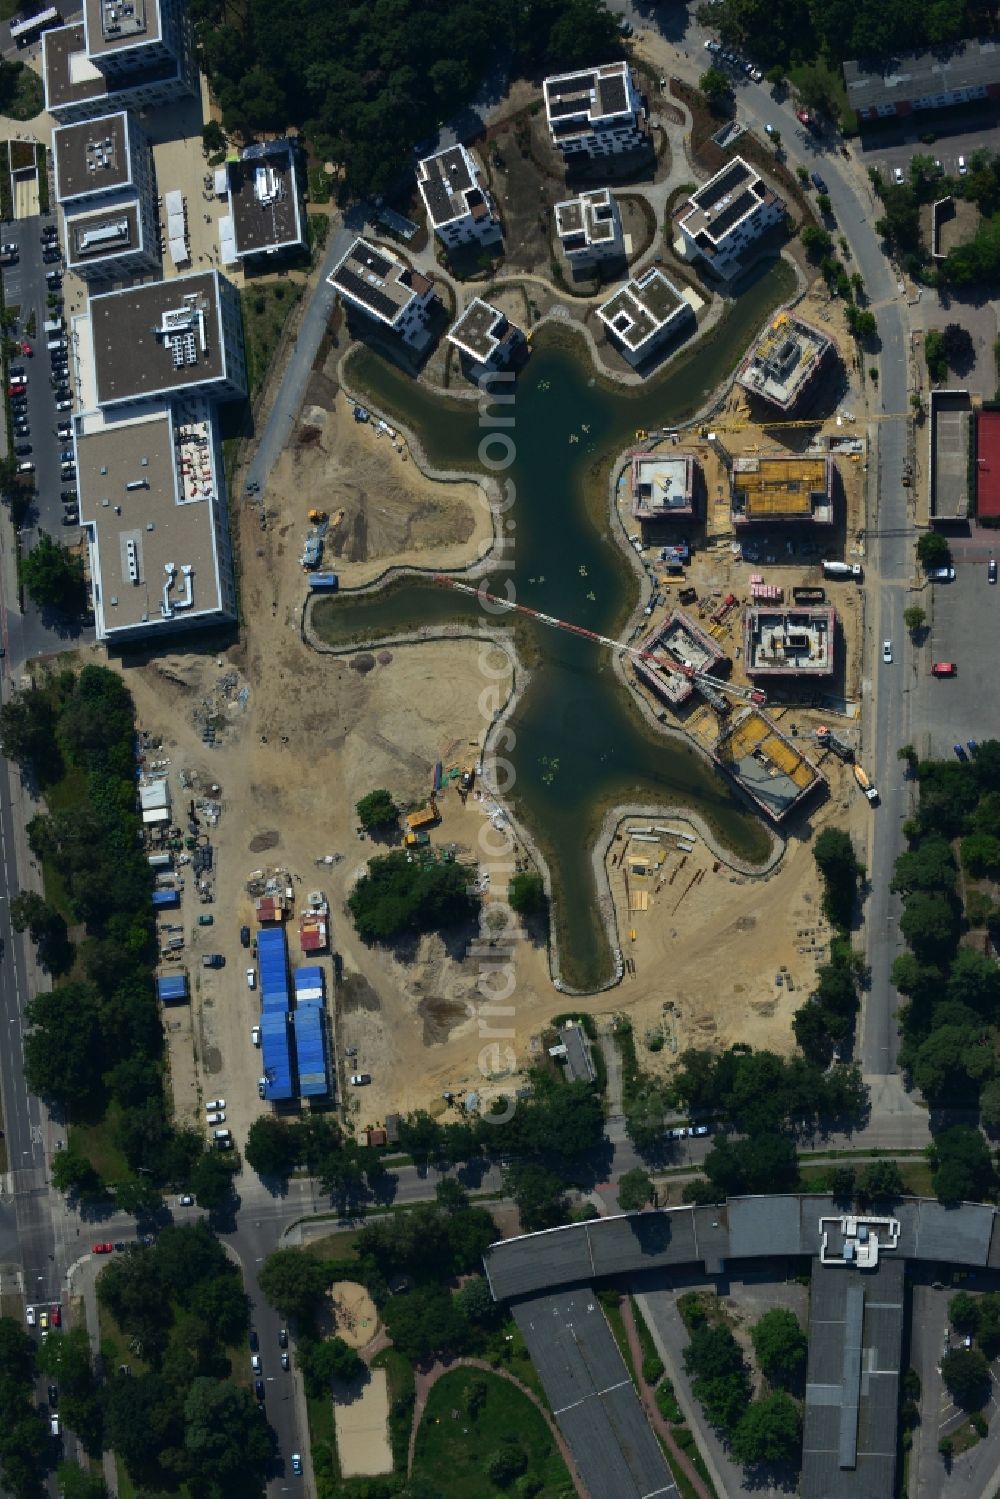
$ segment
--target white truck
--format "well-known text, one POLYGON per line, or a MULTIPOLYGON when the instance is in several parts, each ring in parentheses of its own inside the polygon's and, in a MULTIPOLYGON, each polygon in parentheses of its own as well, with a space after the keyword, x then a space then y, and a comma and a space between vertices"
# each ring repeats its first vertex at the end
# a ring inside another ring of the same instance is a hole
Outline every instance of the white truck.
POLYGON ((829 578, 842 579, 852 578, 860 582, 863 578, 863 570, 860 564, 851 564, 841 561, 824 561, 822 565, 824 576, 829 578))
POLYGON ((878 793, 876 788, 871 782, 868 776, 861 766, 854 764, 853 771, 857 783, 870 803, 875 804, 878 800, 878 793))

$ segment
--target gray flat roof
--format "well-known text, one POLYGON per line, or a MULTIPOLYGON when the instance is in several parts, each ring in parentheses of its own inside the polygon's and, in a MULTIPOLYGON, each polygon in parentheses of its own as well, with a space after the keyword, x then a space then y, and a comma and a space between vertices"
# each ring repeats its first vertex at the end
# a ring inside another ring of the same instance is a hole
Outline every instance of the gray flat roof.
POLYGON ((646 1499, 677 1494, 669 1468, 646 1417, 599 1302, 590 1290, 536 1298, 514 1306, 513 1313, 588 1492, 597 1499, 646 1499))
POLYGON ((854 110, 863 110, 930 97, 953 91, 996 83, 1000 77, 1000 48, 994 40, 984 39, 924 52, 906 54, 884 63, 867 63, 848 61, 843 64, 848 100, 854 110))
POLYGON ((687 306, 680 293, 659 268, 654 267, 629 281, 598 307, 598 316, 632 351, 637 351, 672 319, 679 310, 687 306))
POLYGON ((292 145, 286 141, 270 144, 266 150, 252 150, 227 165, 227 179, 237 255, 261 253, 299 245, 302 241, 302 228, 292 145))
POLYGON ((905 1263, 894 1253, 888 1253, 871 1272, 843 1266, 825 1266, 814 1260, 811 1284, 809 1342, 803 1442, 802 1499, 884 1499, 893 1493, 904 1299, 905 1263))
POLYGON ((420 161, 418 169, 418 185, 432 223, 437 227, 472 213, 477 218, 489 217, 490 209, 481 189, 475 163, 467 149, 459 143, 420 161))
POLYGON ((84 19, 89 53, 93 56, 107 55, 160 40, 162 31, 159 0, 85 0, 84 19))
POLYGON ((57 200, 62 203, 77 197, 118 190, 131 182, 131 164, 128 146, 129 132, 128 117, 124 110, 89 120, 60 127, 53 132, 54 161, 57 200))
POLYGON ((970 509, 969 457, 971 434, 972 403, 968 391, 932 391, 930 400, 931 416, 929 438, 931 454, 930 515, 943 520, 966 519, 970 509))
POLYGON ((84 27, 79 23, 43 32, 43 66, 47 105, 58 107, 108 94, 108 84, 104 76, 87 57, 84 27))
POLYGON ((560 1040, 567 1050, 567 1068, 572 1079, 577 1081, 592 1082, 596 1075, 587 1038, 581 1026, 568 1025, 559 1029, 558 1034, 560 1040))
POLYGON ((448 340, 478 360, 487 360, 492 356, 501 340, 508 335, 511 326, 503 312, 476 296, 448 331, 448 340))
POLYGON ((141 248, 141 223, 135 202, 131 202, 117 207, 95 209, 92 213, 74 215, 66 224, 67 252, 67 263, 70 267, 77 266, 132 253, 141 248))
POLYGON ((393 326, 405 308, 433 283, 421 273, 413 270, 383 245, 358 237, 328 277, 329 282, 350 300, 381 321, 393 326))
POLYGON ((221 334, 217 272, 201 272, 163 282, 159 281, 92 298, 90 305, 99 404, 187 389, 213 379, 221 379, 225 372, 221 334), (167 336, 179 339, 185 346, 178 364, 167 336))
POLYGON ((100 604, 108 634, 159 621, 169 562, 178 570, 168 596, 172 600, 183 598, 186 587, 179 570, 190 567, 192 602, 188 615, 216 612, 220 606, 213 503, 206 497, 189 497, 186 484, 179 493, 175 440, 180 440, 169 409, 162 407, 128 420, 92 424, 92 429, 76 441, 81 520, 93 526, 96 535, 101 589, 100 604))

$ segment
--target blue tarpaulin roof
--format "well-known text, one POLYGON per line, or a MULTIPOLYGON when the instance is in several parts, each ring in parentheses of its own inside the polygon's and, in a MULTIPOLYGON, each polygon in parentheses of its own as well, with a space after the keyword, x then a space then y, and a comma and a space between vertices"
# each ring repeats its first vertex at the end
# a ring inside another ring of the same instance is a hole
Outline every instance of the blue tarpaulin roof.
POLYGON ((271 1010, 261 1016, 261 1036, 263 1075, 266 1080, 265 1099, 277 1101, 291 1098, 293 1094, 287 1015, 285 1011, 271 1010))
POLYGON ((186 974, 158 976, 156 980, 157 997, 161 1002, 182 1001, 188 999, 188 987, 186 974))
POLYGON ((180 906, 180 896, 178 891, 167 889, 152 891, 152 903, 155 908, 168 908, 180 906))
POLYGON ((304 966, 294 969, 294 980, 296 992, 301 989, 323 988, 323 972, 321 966, 304 966))
POLYGON ((328 1092, 323 1031, 322 1005, 319 1000, 306 1000, 298 1005, 293 1015, 300 1095, 304 1097, 319 1096, 328 1092))
POLYGON ((262 999, 262 1008, 264 1012, 276 1010, 287 1011, 289 1006, 287 949, 284 927, 280 927, 261 928, 257 936, 257 945, 259 976, 262 999))

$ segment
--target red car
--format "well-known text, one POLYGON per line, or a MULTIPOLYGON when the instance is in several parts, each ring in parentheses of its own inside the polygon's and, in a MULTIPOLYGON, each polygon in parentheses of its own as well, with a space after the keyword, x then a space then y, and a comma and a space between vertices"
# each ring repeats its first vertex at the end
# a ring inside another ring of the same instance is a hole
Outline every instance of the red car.
POLYGON ((955 663, 949 662, 937 662, 932 665, 931 671, 934 676, 941 677, 951 677, 957 675, 957 668, 955 663))
POLYGON ((94 1254, 107 1254, 113 1252, 113 1243, 109 1242, 98 1242, 91 1247, 94 1254))
POLYGON ((27 381, 19 381, 21 382, 11 383, 8 388, 8 397, 14 397, 26 393, 27 385, 27 381))
POLYGON ((61 1308, 57 1305, 51 1308, 50 1319, 52 1326, 57 1327, 61 1325, 61 1308))
POLYGON ((33 357, 33 348, 27 340, 21 342, 21 351, 24 356, 33 357))

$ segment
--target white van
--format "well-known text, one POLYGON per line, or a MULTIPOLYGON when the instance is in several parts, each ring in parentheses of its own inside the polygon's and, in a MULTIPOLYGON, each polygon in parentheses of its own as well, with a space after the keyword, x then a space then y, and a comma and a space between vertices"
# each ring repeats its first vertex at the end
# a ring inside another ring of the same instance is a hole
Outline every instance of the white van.
POLYGON ((30 474, 35 472, 35 464, 31 460, 20 462, 17 469, 18 474, 30 474))
POLYGON ((967 174, 968 169, 965 157, 964 155, 959 155, 958 160, 958 169, 959 175, 963 176, 967 174))

